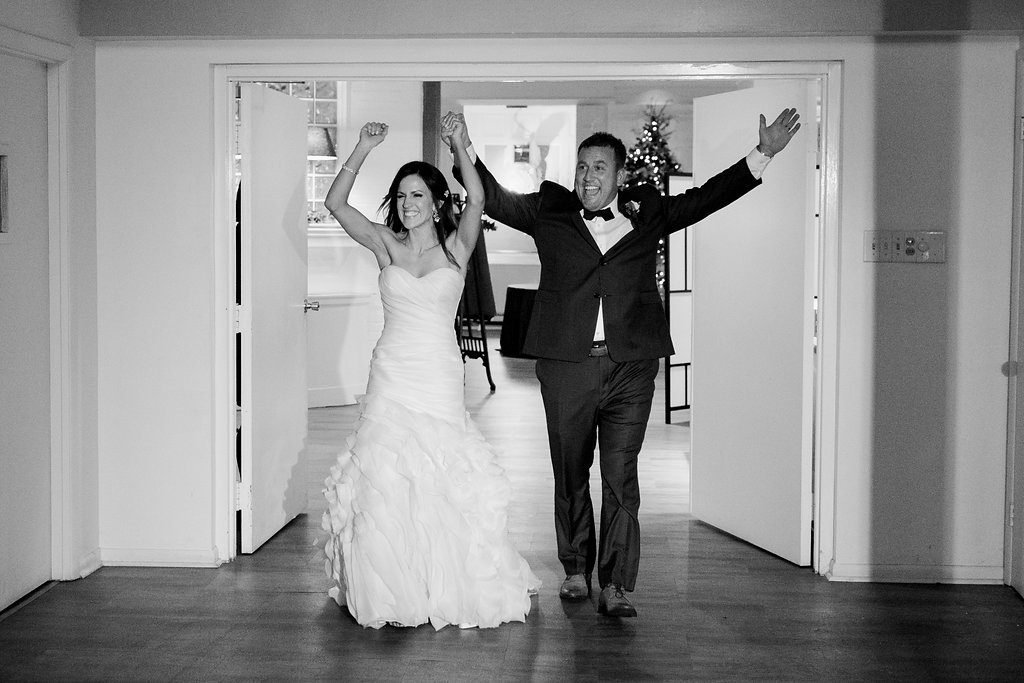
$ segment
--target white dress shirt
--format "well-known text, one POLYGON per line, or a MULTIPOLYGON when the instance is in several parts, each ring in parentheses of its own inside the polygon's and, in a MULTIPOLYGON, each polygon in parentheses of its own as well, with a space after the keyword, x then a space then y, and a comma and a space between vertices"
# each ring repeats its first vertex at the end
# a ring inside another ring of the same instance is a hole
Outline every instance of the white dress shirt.
MULTIPOLYGON (((607 208, 611 210, 613 216, 611 220, 598 217, 588 220, 584 219, 584 222, 594 239, 602 254, 604 254, 624 236, 633 230, 632 222, 618 211, 617 202, 614 197, 612 203, 607 208)), ((593 341, 604 341, 603 300, 599 300, 599 307, 593 341)))

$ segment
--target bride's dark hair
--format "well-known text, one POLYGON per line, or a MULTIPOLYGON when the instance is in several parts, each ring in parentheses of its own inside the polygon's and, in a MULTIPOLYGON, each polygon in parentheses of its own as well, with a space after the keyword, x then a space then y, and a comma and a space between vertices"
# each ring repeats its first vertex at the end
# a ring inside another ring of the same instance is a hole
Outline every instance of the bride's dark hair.
POLYGON ((432 202, 440 219, 433 224, 442 250, 452 265, 458 265, 455 259, 448 249, 446 242, 447 236, 457 228, 454 212, 453 199, 444 176, 439 169, 428 163, 420 161, 410 161, 399 168, 379 208, 383 215, 385 225, 400 236, 408 232, 401 222, 397 205, 397 193, 399 185, 405 177, 416 174, 424 183, 432 195, 432 202))

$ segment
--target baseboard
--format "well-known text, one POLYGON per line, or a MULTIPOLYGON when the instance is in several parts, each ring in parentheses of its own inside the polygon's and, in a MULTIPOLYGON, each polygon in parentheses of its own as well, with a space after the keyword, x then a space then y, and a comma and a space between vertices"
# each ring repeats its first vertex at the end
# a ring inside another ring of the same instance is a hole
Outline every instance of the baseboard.
POLYGON ((365 393, 366 389, 365 384, 361 386, 349 385, 318 387, 309 387, 308 392, 308 408, 322 407, 352 405, 356 402, 356 397, 365 393))
POLYGON ((100 549, 96 548, 80 559, 78 566, 77 577, 84 578, 103 566, 101 559, 100 549))
POLYGON ((219 560, 215 549, 201 550, 173 549, 121 548, 100 548, 100 558, 103 566, 177 567, 216 567, 222 564, 219 560))
POLYGON ((831 581, 899 583, 991 584, 1003 585, 1003 568, 998 566, 952 565, 892 565, 836 563, 823 575, 831 581))

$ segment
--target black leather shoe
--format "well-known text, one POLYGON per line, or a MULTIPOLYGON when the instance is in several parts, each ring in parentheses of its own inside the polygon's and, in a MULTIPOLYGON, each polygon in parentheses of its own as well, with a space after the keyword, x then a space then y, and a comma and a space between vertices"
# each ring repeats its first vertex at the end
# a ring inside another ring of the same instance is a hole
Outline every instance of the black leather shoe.
POLYGON ((604 615, 614 617, 637 617, 637 612, 626 597, 622 587, 610 585, 602 588, 599 599, 598 606, 598 612, 604 615))
POLYGON ((559 597, 564 600, 575 601, 579 601, 586 600, 590 595, 590 577, 582 574, 567 575, 561 586, 559 592, 559 597))

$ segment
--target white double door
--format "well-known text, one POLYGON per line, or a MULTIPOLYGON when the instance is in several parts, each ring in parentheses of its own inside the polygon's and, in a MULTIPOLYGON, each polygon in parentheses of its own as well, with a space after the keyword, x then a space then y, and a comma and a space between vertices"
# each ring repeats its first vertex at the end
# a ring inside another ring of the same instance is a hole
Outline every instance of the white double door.
POLYGON ((803 567, 811 563, 816 264, 815 215, 817 143, 815 90, 805 81, 774 81, 770 84, 694 100, 694 183, 699 186, 712 175, 737 161, 757 144, 758 114, 765 113, 769 124, 783 108, 797 107, 805 124, 785 150, 770 162, 761 187, 694 226, 693 326, 692 341, 693 363, 691 509, 695 517, 803 567))
POLYGON ((302 457, 307 430, 306 338, 305 302, 307 285, 306 160, 306 103, 255 84, 242 84, 238 148, 241 156, 241 186, 239 250, 241 304, 239 309, 240 359, 240 456, 239 509, 241 513, 241 552, 252 553, 306 508, 306 483, 302 457))

